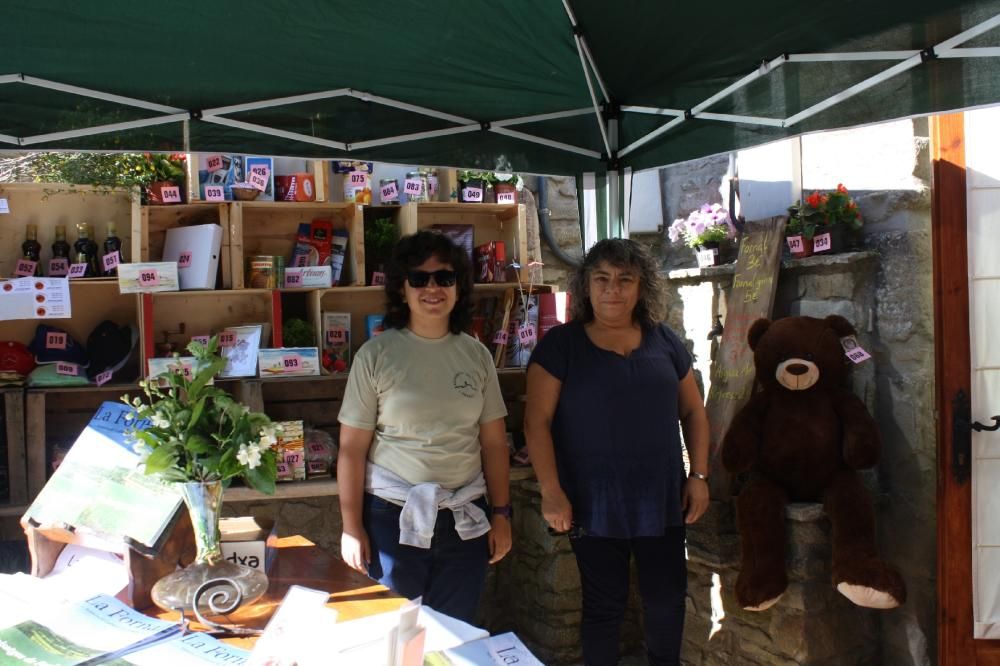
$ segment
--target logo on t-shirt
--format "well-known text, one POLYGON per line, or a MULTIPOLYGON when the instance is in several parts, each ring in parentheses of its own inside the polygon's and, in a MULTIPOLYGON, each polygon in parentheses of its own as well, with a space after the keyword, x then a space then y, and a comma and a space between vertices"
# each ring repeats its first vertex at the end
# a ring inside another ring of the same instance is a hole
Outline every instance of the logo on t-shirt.
POLYGON ((462 395, 470 398, 475 396, 478 391, 474 378, 466 372, 459 372, 454 376, 453 385, 454 389, 462 395))

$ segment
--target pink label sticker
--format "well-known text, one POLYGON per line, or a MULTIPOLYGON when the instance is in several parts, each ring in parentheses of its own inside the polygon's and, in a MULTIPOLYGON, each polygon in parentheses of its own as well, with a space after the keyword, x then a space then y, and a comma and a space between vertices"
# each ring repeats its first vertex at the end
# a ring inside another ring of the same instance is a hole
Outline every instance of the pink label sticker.
POLYGON ((74 376, 79 376, 79 365, 72 363, 57 362, 56 367, 56 373, 61 375, 74 376))
POLYGON ((534 343, 536 339, 535 325, 529 324, 528 325, 519 327, 518 334, 519 339, 522 345, 529 345, 534 343))
POLYGON ((84 278, 87 268, 87 263, 77 263, 70 265, 68 273, 68 279, 84 278))
POLYGON ((138 283, 140 287, 154 287, 160 285, 158 271, 155 269, 145 269, 138 272, 138 283))
POLYGON ((67 345, 67 334, 63 332, 47 332, 45 344, 46 349, 56 349, 65 350, 67 345))
POLYGON ((105 384, 111 380, 113 374, 113 370, 108 370, 99 374, 95 377, 95 381, 97 386, 101 386, 105 384))
POLYGON ((404 192, 409 196, 419 196, 423 194, 424 190, 423 179, 414 179, 406 178, 404 184, 404 192))
POLYGON ((332 344, 344 344, 347 340, 347 333, 345 329, 337 327, 327 330, 327 343, 332 344))
POLYGON ((181 373, 185 379, 190 380, 193 378, 193 372, 192 367, 189 362, 185 362, 181 364, 181 373))
POLYGON ((511 204, 515 203, 516 199, 516 194, 513 192, 504 192, 496 194, 496 199, 498 204, 511 204))
POLYGON ((368 174, 364 172, 357 171, 349 173, 349 181, 352 186, 363 188, 367 186, 368 180, 368 174))
POLYGON ((103 265, 105 270, 108 271, 112 270, 118 267, 120 263, 120 251, 115 251, 105 255, 102 259, 103 265))
POLYGON ((225 201, 225 189, 221 186, 205 186, 205 200, 211 202, 221 202, 225 201))
POLYGON ((302 273, 298 271, 286 270, 284 277, 284 288, 297 288, 302 287, 302 273))
POLYGON ((831 235, 829 232, 815 235, 813 241, 813 249, 814 253, 818 253, 828 251, 832 248, 831 235))
POLYGON ((69 261, 65 258, 54 258, 49 261, 48 273, 50 277, 65 277, 69 271, 69 261))
POLYGON ((215 171, 223 169, 223 160, 221 155, 210 155, 206 157, 206 169, 209 171, 215 171))
POLYGON ((394 181, 380 187, 381 202, 398 201, 399 193, 397 183, 394 181))
POLYGON ((277 462, 276 467, 277 473, 279 477, 286 476, 290 473, 289 467, 287 463, 283 462, 277 462))
POLYGON ((497 331, 493 339, 493 343, 496 344, 503 345, 507 343, 508 339, 508 334, 506 330, 497 331))
POLYGON ((376 286, 385 285, 385 274, 382 272, 374 271, 372 275, 372 285, 376 286))
POLYGON ((859 346, 852 350, 845 352, 846 355, 853 363, 858 364, 871 358, 870 354, 865 350, 859 346))
POLYGON ((467 187, 462 189, 463 200, 467 202, 482 202, 483 198, 483 191, 481 188, 467 187))
POLYGON ((791 252, 802 252, 804 249, 803 236, 790 236, 786 238, 787 244, 791 252))
POLYGON ((247 182, 253 187, 261 191, 266 191, 269 180, 269 169, 265 166, 256 166, 251 168, 251 171, 247 182))
POLYGON ((180 186, 167 186, 160 189, 163 202, 168 203, 180 203, 181 199, 180 186))
POLYGON ((181 252, 178 259, 178 268, 182 269, 190 267, 192 260, 192 251, 186 250, 181 252))
POLYGON ((284 455, 284 461, 288 464, 293 466, 300 462, 303 458, 301 453, 297 452, 286 452, 284 455))
POLYGON ((284 372, 296 372, 301 370, 301 366, 300 357, 297 355, 284 355, 282 361, 282 367, 284 372))
POLYGON ((16 264, 15 276, 24 277, 28 277, 33 276, 37 266, 37 262, 25 259, 19 259, 16 264))
POLYGON ((206 346, 210 341, 210 336, 206 335, 196 335, 191 337, 191 342, 198 342, 206 346))
POLYGON ((236 333, 231 331, 224 331, 219 334, 219 345, 222 347, 230 347, 235 346, 237 338, 236 333))
POLYGON ((310 445, 310 450, 314 453, 326 453, 326 448, 323 444, 314 443, 310 445))

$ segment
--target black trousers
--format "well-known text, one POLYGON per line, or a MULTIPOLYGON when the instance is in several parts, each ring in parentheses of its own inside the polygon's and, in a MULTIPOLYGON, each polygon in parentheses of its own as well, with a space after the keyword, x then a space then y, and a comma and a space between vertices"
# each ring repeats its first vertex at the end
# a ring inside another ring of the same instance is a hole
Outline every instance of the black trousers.
POLYGON ((587 666, 612 666, 618 663, 621 627, 627 604, 631 556, 635 557, 638 576, 638 586, 644 614, 645 635, 649 664, 653 666, 678 664, 684 619, 687 578, 685 547, 685 527, 668 527, 665 536, 625 539, 585 536, 570 539, 580 571, 583 594, 583 611, 581 629, 583 656, 587 666))

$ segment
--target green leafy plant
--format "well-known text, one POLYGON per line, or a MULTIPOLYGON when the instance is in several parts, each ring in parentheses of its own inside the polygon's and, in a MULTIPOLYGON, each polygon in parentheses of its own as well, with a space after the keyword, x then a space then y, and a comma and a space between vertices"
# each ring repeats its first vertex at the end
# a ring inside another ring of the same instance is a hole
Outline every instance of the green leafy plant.
POLYGON ((863 222, 857 204, 843 184, 838 184, 837 190, 823 194, 815 190, 804 202, 800 201, 789 207, 789 218, 786 228, 786 235, 801 235, 808 239, 812 238, 825 227, 840 225, 851 231, 856 232, 862 228, 863 222))
POLYGON ((384 265, 390 259, 393 248, 399 237, 399 230, 398 226, 391 217, 378 217, 365 224, 364 233, 366 273, 370 284, 371 274, 375 271, 384 272, 384 265))
POLYGON ((148 176, 148 180, 145 184, 151 182, 164 181, 179 184, 183 183, 185 175, 186 156, 181 153, 166 154, 144 153, 147 163, 147 168, 144 173, 148 176))
POLYGON ((311 347, 316 345, 315 332, 313 326, 305 320, 298 318, 290 318, 284 321, 282 328, 283 345, 290 347, 311 347))
POLYGON ((493 172, 477 170, 459 170, 457 173, 457 180, 460 182, 468 182, 472 180, 481 180, 487 183, 493 182, 493 172))
POLYGON ((277 442, 278 429, 265 414, 251 411, 223 390, 208 383, 228 362, 217 354, 218 335, 206 344, 193 340, 186 349, 195 359, 195 370, 186 376, 180 364, 170 372, 139 382, 147 401, 125 395, 122 400, 134 408, 133 418, 141 420, 146 427, 128 429, 127 434, 143 461, 145 474, 157 474, 170 482, 191 482, 226 481, 239 476, 250 486, 264 494, 274 494, 277 471, 275 446, 277 442))

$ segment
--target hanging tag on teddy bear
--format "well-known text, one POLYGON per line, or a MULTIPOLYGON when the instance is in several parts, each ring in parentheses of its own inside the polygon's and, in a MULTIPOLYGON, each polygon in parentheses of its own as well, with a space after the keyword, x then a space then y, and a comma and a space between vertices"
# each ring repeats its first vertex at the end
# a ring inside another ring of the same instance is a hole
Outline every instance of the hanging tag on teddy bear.
POLYGON ((840 338, 840 342, 845 352, 845 354, 854 364, 859 364, 866 360, 870 359, 871 355, 859 345, 854 334, 840 338))

